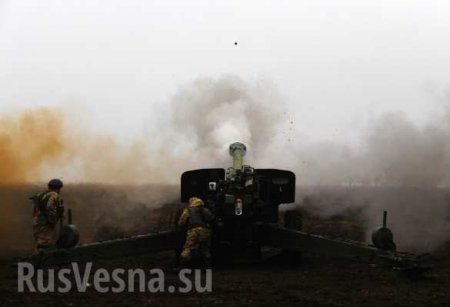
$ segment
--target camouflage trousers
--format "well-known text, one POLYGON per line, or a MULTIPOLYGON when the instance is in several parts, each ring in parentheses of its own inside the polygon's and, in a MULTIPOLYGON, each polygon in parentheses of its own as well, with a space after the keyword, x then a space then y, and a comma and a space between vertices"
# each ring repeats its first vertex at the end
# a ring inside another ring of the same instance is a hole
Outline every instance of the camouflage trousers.
POLYGON ((202 258, 207 259, 211 258, 210 246, 211 248, 211 233, 209 229, 202 227, 196 227, 188 230, 186 240, 181 254, 181 258, 188 261, 191 260, 194 254, 202 258))
POLYGON ((38 225, 34 225, 33 228, 33 233, 36 245, 36 251, 39 251, 43 249, 54 247, 56 243, 58 232, 58 231, 57 227, 52 227, 49 225, 42 226, 38 225))

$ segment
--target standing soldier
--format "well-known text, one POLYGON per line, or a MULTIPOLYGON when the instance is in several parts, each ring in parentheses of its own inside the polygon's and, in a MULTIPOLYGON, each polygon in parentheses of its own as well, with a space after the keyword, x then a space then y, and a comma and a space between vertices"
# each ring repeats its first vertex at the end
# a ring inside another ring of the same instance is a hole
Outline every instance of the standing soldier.
POLYGON ((34 202, 33 223, 33 232, 36 243, 36 251, 38 252, 50 248, 55 247, 58 233, 58 222, 62 219, 64 211, 63 202, 59 195, 60 191, 63 186, 63 182, 58 179, 51 179, 48 184, 48 190, 36 195, 31 198, 34 202))
POLYGON ((214 216, 209 209, 205 207, 203 201, 199 198, 193 197, 189 199, 189 204, 188 208, 185 208, 178 221, 178 226, 187 228, 187 236, 180 258, 180 267, 186 267, 192 259, 194 250, 199 255, 205 266, 209 266, 211 261, 211 254, 210 250, 211 242, 211 238, 210 223, 214 220, 214 216))

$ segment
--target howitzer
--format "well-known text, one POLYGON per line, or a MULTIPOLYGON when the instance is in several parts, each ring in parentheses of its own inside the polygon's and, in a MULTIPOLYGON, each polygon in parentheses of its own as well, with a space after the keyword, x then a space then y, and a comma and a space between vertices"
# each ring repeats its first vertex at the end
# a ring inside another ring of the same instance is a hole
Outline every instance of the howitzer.
MULTIPOLYGON (((262 259, 262 247, 270 246, 296 252, 308 253, 355 259, 372 263, 380 263, 405 270, 425 271, 431 268, 423 259, 414 255, 396 251, 392 233, 386 226, 386 212, 383 225, 372 234, 373 245, 352 241, 337 240, 303 232, 301 228, 301 221, 295 222, 295 211, 286 213, 284 226, 279 226, 279 204, 295 203, 295 174, 289 170, 267 169, 256 169, 243 163, 243 158, 246 152, 246 146, 241 143, 230 144, 230 154, 233 158, 233 166, 227 169, 219 168, 190 170, 181 175, 181 202, 187 202, 192 196, 200 197, 217 218, 212 228, 212 255, 215 263, 245 261, 262 259)), ((152 253, 165 250, 179 250, 184 240, 184 232, 176 230, 159 233, 154 233, 122 239, 107 241, 47 252, 30 259, 36 263, 47 264, 74 261, 83 261, 109 257, 130 256, 137 254, 152 253)))

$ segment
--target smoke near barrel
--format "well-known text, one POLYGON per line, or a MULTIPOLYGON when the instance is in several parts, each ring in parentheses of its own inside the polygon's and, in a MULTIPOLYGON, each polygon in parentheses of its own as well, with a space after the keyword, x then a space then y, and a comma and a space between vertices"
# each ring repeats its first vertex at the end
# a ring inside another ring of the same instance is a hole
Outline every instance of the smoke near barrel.
POLYGON ((199 79, 191 84, 180 89, 170 101, 168 113, 167 125, 161 123, 161 127, 166 127, 166 135, 160 140, 162 144, 167 145, 168 138, 176 141, 172 143, 175 147, 174 152, 182 153, 182 159, 188 162, 186 166, 205 167, 205 163, 211 166, 229 165, 230 161, 228 150, 229 144, 238 141, 245 143, 252 149, 249 153, 248 161, 253 161, 266 154, 269 147, 276 135, 279 126, 286 117, 284 114, 285 106, 283 99, 275 86, 267 81, 248 83, 237 77, 230 75, 217 79, 205 78, 199 79))

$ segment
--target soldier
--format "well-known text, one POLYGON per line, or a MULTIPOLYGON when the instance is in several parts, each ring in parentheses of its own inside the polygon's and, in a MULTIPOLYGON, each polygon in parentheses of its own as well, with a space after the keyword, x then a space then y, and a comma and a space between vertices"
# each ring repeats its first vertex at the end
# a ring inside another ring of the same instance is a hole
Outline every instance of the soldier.
POLYGON ((64 209, 62 200, 59 195, 60 191, 63 186, 62 180, 57 179, 51 179, 48 184, 48 190, 36 195, 32 197, 34 203, 33 222, 33 232, 36 243, 36 252, 38 252, 50 248, 55 247, 58 233, 58 223, 62 218, 64 209))
POLYGON ((210 210, 205 207, 203 201, 199 198, 193 197, 189 199, 189 204, 188 208, 185 208, 178 221, 178 226, 187 228, 187 236, 180 258, 180 267, 186 267, 188 263, 192 260, 193 253, 195 250, 206 266, 210 266, 211 256, 210 248, 211 242, 210 224, 214 219, 214 217, 210 210))

